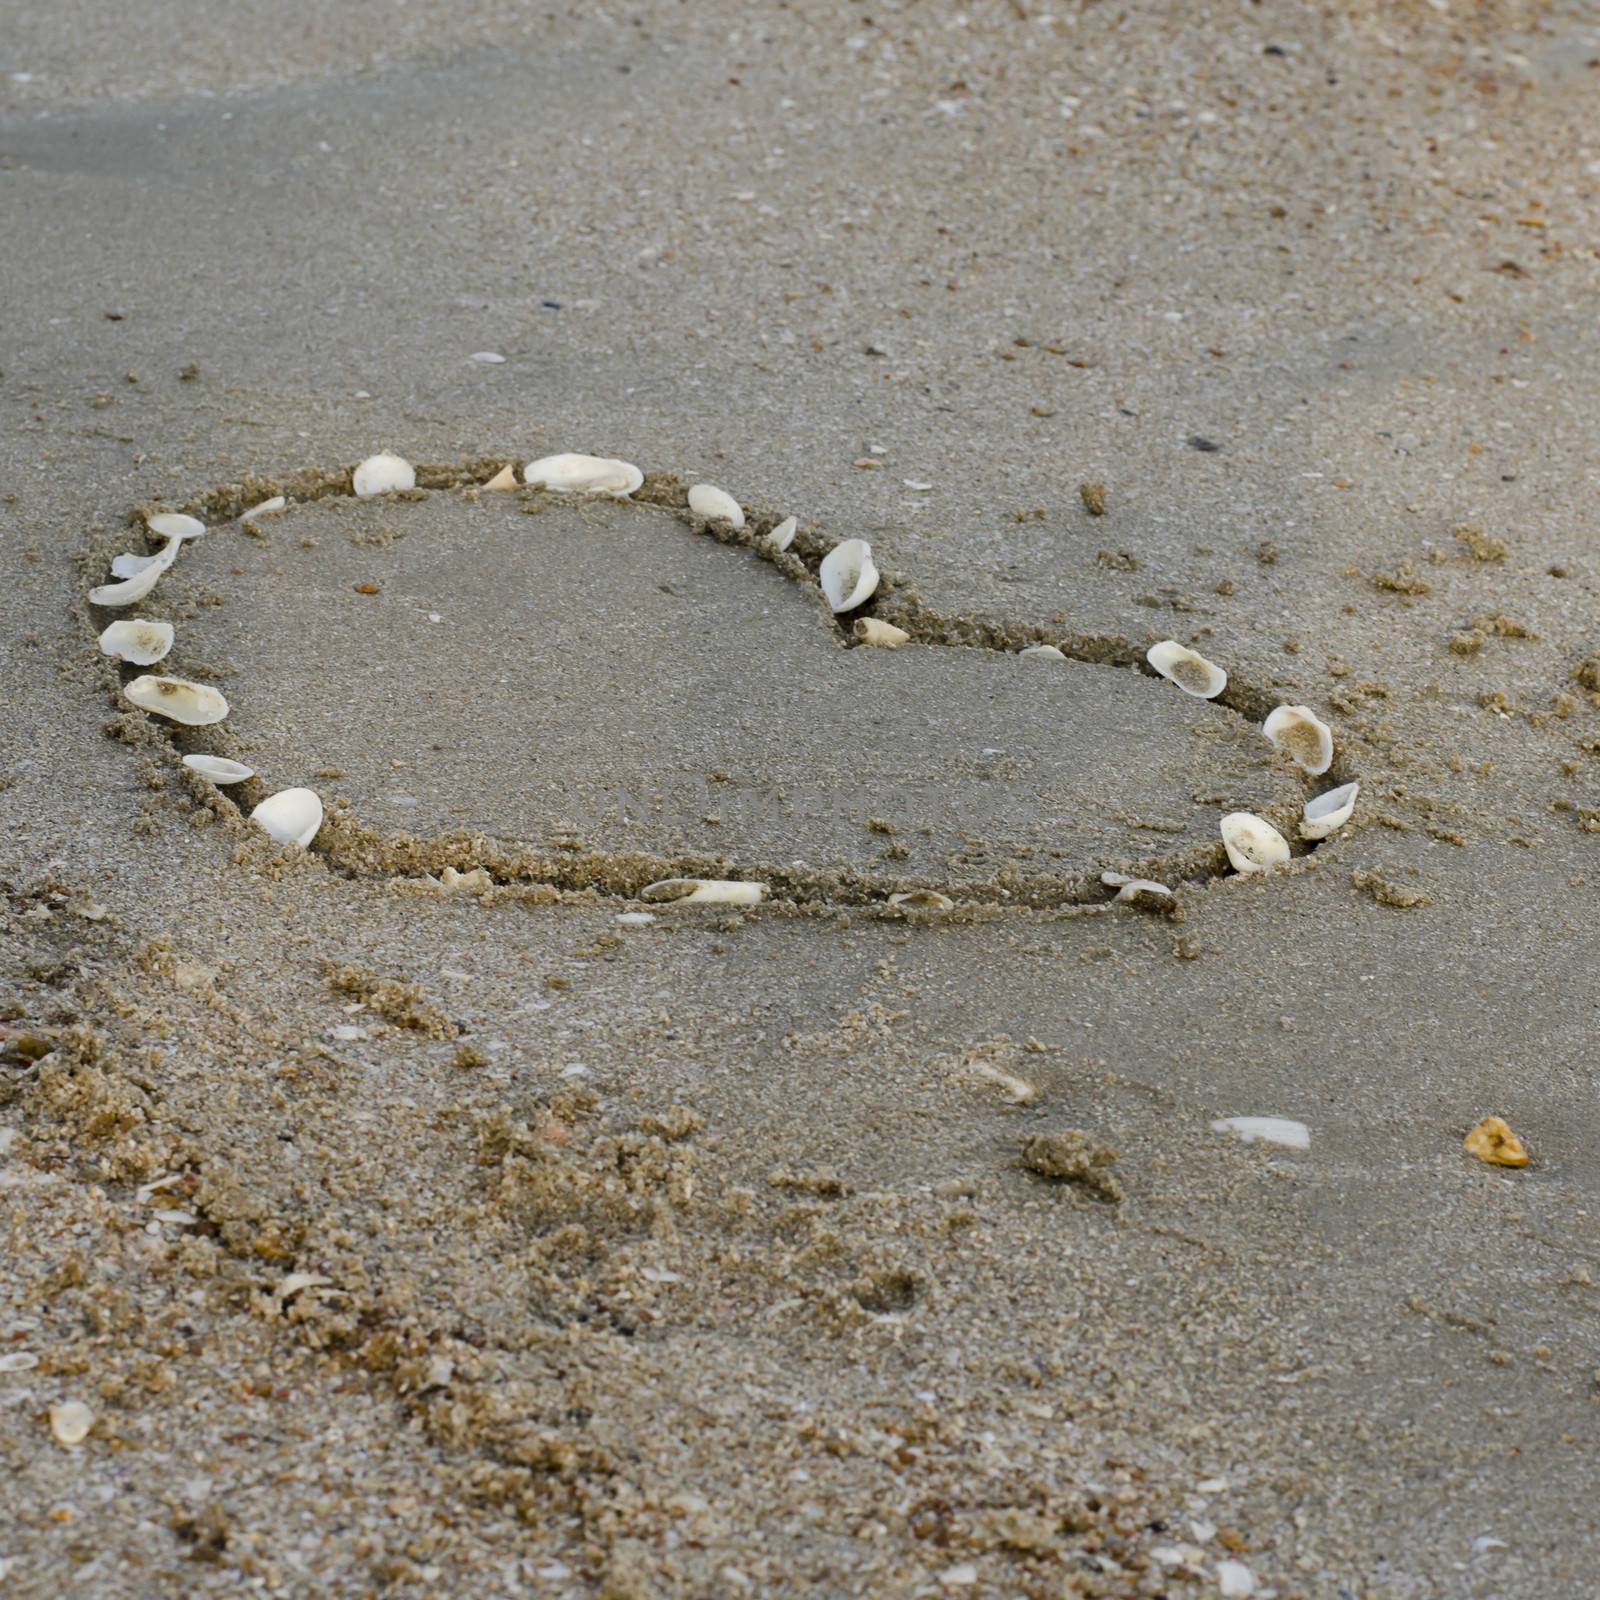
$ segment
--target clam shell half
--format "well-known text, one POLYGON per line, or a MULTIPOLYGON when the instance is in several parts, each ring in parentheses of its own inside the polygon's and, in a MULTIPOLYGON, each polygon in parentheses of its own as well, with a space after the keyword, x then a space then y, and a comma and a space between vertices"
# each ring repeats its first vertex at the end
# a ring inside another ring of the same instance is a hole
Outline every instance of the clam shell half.
POLYGON ((309 788, 295 787, 277 792, 256 806, 249 818, 277 841, 309 846, 321 826, 324 816, 324 809, 319 797, 309 788))
POLYGON ((409 462, 389 451, 384 451, 362 460, 353 471, 352 484, 355 495, 360 498, 368 498, 383 494, 414 489, 416 482, 415 470, 409 462))
POLYGON ((1305 802, 1302 819, 1298 831, 1303 840, 1319 840, 1327 837, 1343 826, 1350 819, 1359 791, 1359 783, 1351 781, 1305 802))
POLYGON ((643 473, 636 465, 620 460, 576 453, 560 453, 530 462, 524 467, 523 480, 529 486, 541 486, 556 493, 597 493, 625 499, 643 484, 643 473))
POLYGON ((708 520, 725 520, 735 529, 742 529, 745 525, 745 514, 738 501, 725 490, 710 484, 695 484, 688 490, 688 507, 694 514, 708 520))
POLYGON ((1262 726, 1263 733, 1273 745, 1309 774, 1322 775, 1332 765, 1334 746, 1332 731, 1306 706, 1280 705, 1269 714, 1262 726))
POLYGON ((255 776, 255 769, 239 762, 220 757, 204 754, 189 754, 182 758, 183 765, 204 777, 217 786, 231 785, 255 776))
POLYGON ((182 679, 145 674, 134 679, 123 687, 123 696, 136 706, 187 726, 204 726, 222 721, 229 713, 228 701, 216 688, 182 679))
POLYGON ((110 624, 99 636, 99 647, 103 654, 116 657, 133 665, 148 666, 161 661, 171 650, 175 635, 173 626, 168 622, 142 619, 120 619, 110 624))
POLYGON ((865 603, 877 589, 880 577, 868 543, 860 539, 848 539, 833 548, 821 563, 819 577, 822 589, 832 611, 837 614, 853 609, 865 603))
POLYGON ((1236 811, 1225 816, 1220 821, 1221 834, 1230 862, 1239 874, 1261 873, 1290 860, 1289 844, 1277 829, 1256 814, 1236 811))
POLYGON ((1163 640, 1147 650, 1146 659, 1154 670, 1192 696, 1205 699, 1215 698, 1226 687, 1228 679, 1225 671, 1198 653, 1172 640, 1163 640))
POLYGON ((757 882, 725 880, 705 880, 683 878, 657 881, 640 890, 640 899, 657 903, 753 905, 761 901, 766 893, 766 885, 757 882))

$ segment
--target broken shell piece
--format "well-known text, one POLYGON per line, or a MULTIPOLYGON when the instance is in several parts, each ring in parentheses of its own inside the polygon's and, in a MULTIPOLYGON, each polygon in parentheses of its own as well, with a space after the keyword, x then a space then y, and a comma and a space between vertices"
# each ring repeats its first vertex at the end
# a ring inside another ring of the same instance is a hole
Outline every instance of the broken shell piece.
POLYGON ((111 563, 113 576, 122 581, 96 587, 89 592, 88 599, 94 605, 115 609, 135 603, 149 594, 162 574, 172 565, 181 546, 182 539, 171 538, 160 551, 148 556, 135 554, 119 555, 111 563))
POLYGON ((188 726, 203 726, 221 722, 229 713, 228 701, 216 688, 181 679, 147 674, 135 678, 122 689, 125 698, 137 706, 188 726))
POLYGON ((250 819, 277 841, 309 847, 322 823, 325 812, 318 796, 308 788, 296 787, 280 791, 257 805, 250 814, 250 819))
POLYGON ((1166 914, 1173 914, 1177 908, 1177 897, 1169 887, 1154 881, 1134 878, 1129 878, 1116 885, 1117 891, 1113 904, 1129 904, 1143 910, 1154 910, 1166 914))
POLYGON ((888 898, 888 905, 902 908, 944 912, 954 909, 955 902, 949 897, 930 888, 891 894, 888 898))
POLYGON ((64 1445, 75 1445, 82 1442, 88 1435, 95 1421, 94 1413, 82 1402, 73 1400, 61 1402, 51 1407, 48 1414, 51 1431, 58 1442, 64 1445))
POLYGON ((1352 781, 1305 802, 1303 816, 1298 832, 1303 840, 1319 840, 1327 837, 1343 826, 1350 819, 1359 791, 1359 784, 1352 781))
POLYGON ((854 623, 852 632, 857 641, 864 645, 895 649, 909 640, 909 632, 880 619, 860 616, 854 623))
POLYGON ((174 628, 169 622, 142 619, 126 619, 113 622, 100 634, 98 643, 102 653, 135 665, 146 666, 157 663, 169 653, 174 641, 174 628))
POLYGON ((207 779, 215 785, 224 786, 240 782, 255 775, 255 769, 236 761, 205 754, 193 754, 182 757, 183 764, 207 779))
POLYGON ((797 518, 790 515, 777 524, 765 538, 766 547, 774 553, 782 553, 790 547, 797 531, 797 518))
POLYGON ((1465 1137, 1464 1146, 1466 1151, 1486 1163, 1520 1168, 1528 1165, 1529 1157, 1527 1149, 1505 1121, 1498 1116, 1490 1115, 1480 1120, 1465 1137))
POLYGON ((757 882, 681 878, 657 881, 640 890, 640 899, 649 902, 666 902, 687 904, 706 903, 737 905, 752 905, 761 901, 766 893, 766 885, 757 882))
POLYGON ((1261 1141, 1295 1149, 1309 1149, 1309 1131, 1305 1124, 1291 1119, 1266 1116, 1237 1116, 1213 1120, 1210 1125, 1212 1131, 1233 1134, 1245 1142, 1261 1141))
POLYGON ((203 535, 206 531, 204 524, 194 517, 186 514, 172 513, 158 513, 146 517, 146 526, 154 534, 162 538, 181 541, 203 535))
POLYGON ((1221 835, 1230 861, 1236 871, 1242 874, 1260 873, 1288 861, 1290 854, 1289 844, 1274 827, 1259 816, 1245 812, 1235 812, 1222 817, 1220 824, 1221 835))
POLYGON ((494 491, 506 491, 515 489, 518 482, 514 465, 508 463, 504 466, 483 486, 485 490, 494 491))
POLYGON ((1274 747, 1286 754, 1305 771, 1313 775, 1325 773, 1332 764, 1334 744, 1331 730, 1308 707, 1281 705, 1272 711, 1263 724, 1262 731, 1274 747))
POLYGON ((479 867, 463 873, 447 865, 440 873, 440 881, 446 892, 465 894, 483 894, 493 887, 492 880, 486 869, 479 867))
POLYGON ((1171 640, 1164 640, 1151 647, 1146 654, 1147 661, 1156 672, 1174 683, 1186 693, 1198 698, 1212 699, 1222 692, 1228 681, 1227 672, 1193 650, 1171 640))
POLYGON ((334 1279, 321 1274, 298 1272, 286 1275, 280 1282, 274 1291, 277 1298, 285 1302, 302 1291, 331 1286, 334 1279))
POLYGON ((524 483, 533 486, 541 486, 556 493, 598 493, 620 498, 628 497, 643 484, 643 473, 638 467, 620 460, 576 453, 563 453, 545 457, 527 464, 523 473, 524 483))
POLYGON ((819 576, 822 589, 832 611, 836 614, 851 610, 865 603, 877 589, 880 575, 873 560, 869 544, 862 539, 849 539, 840 543, 822 560, 819 576))
POLYGON ((409 462, 389 451, 384 451, 367 458, 357 465, 352 476, 352 485, 356 497, 368 498, 383 494, 411 490, 416 484, 415 470, 409 462))
POLYGON ((281 511, 287 506, 286 498, 282 495, 277 495, 241 513, 239 521, 247 523, 250 519, 260 516, 264 516, 281 511))
POLYGON ((736 529, 742 529, 745 525, 745 515, 738 501, 723 489, 709 484, 695 484, 688 490, 688 506, 692 513, 708 520, 726 520, 736 529))
POLYGON ((1022 649, 1018 652, 1019 656, 1056 660, 1067 660, 1066 656, 1058 647, 1048 644, 1039 644, 1022 649))

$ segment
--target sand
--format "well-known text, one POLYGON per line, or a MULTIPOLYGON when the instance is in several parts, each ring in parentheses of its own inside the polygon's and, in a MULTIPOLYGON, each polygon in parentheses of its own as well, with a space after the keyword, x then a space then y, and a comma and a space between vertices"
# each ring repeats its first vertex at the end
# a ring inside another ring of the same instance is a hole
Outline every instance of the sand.
POLYGON ((8 1488, 0 1567, 10 1594, 1211 1595, 1244 1581, 1281 1598, 1582 1596, 1594 1563, 1594 1061, 1597 700, 1592 282, 1600 211, 1593 18, 1579 7, 678 6, 549 15, 484 4, 112 8, 90 0, 8 17, 0 73, 1 292, 10 336, 0 373, 0 620, 10 692, 0 718, 0 1453, 8 1488), (385 447, 439 465, 596 450, 733 492, 760 526, 794 513, 804 533, 787 568, 652 506, 467 494, 444 474, 416 500, 299 504, 253 537, 220 513, 385 447), (138 610, 177 624, 173 667, 224 690, 235 710, 220 730, 168 736, 121 706, 84 597, 141 508, 195 503, 217 524, 138 610), (1312 705, 1336 730, 1335 780, 1363 784, 1352 826, 1264 878, 1226 873, 1215 821, 1242 804, 1291 828, 1310 781, 1254 731, 1276 702, 1312 705), (249 760, 267 789, 309 782, 333 808, 312 851, 274 848, 176 758, 201 747, 249 760), (851 649, 809 584, 820 551, 864 536, 890 579, 873 609, 914 634, 898 651, 851 649), (652 924, 618 923, 652 873, 766 874, 774 897, 757 909, 656 906, 652 924), (1227 666, 1221 702, 1193 701, 1137 664, 1168 636, 1227 666), (1172 882, 1180 918, 1109 904, 1104 867, 1172 882), (1460 1141, 1493 1113, 1529 1145, 1526 1169, 1485 1166, 1460 1141), (1303 1153, 1211 1131, 1218 1117, 1301 1120, 1303 1153), (889 913, 888 892, 943 890, 958 912, 889 913), (95 1413, 86 1439, 58 1442, 51 1409, 76 1400, 95 1413), (492 871, 486 894, 435 889, 444 866, 492 871))

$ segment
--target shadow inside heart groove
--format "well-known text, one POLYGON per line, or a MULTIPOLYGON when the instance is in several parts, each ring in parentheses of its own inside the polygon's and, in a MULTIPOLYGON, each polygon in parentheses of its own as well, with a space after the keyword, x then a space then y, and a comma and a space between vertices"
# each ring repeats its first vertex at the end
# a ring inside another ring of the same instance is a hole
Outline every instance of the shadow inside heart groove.
MULTIPOLYGON (((1215 848, 1221 811, 1299 804, 1300 787, 1243 718, 1126 669, 914 643, 895 651, 847 648, 814 594, 750 552, 698 536, 668 511, 639 504, 437 492, 415 500, 320 499, 262 524, 259 539, 228 522, 192 545, 168 583, 221 593, 226 603, 183 620, 167 671, 183 676, 187 663, 224 664, 231 751, 258 768, 268 789, 302 783, 349 799, 369 827, 426 836, 465 829, 542 847, 569 838, 597 850, 843 868, 935 883, 990 879, 1012 866, 1025 875, 1069 875, 1215 848)), ((183 748, 212 748, 201 732, 178 735, 183 748)))

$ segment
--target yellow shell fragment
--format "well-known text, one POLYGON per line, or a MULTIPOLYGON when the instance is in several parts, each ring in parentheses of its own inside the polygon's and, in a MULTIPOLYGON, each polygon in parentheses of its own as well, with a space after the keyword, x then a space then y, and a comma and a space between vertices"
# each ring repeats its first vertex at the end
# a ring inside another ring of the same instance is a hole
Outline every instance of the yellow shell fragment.
POLYGON ((1485 1163, 1514 1167, 1525 1167, 1529 1160, 1528 1150, 1506 1122, 1498 1116, 1490 1115, 1481 1119, 1465 1136, 1464 1149, 1485 1163))
POLYGON ((860 644, 888 648, 896 648, 909 640, 910 634, 899 627, 877 618, 861 617, 854 622, 852 631, 855 638, 860 644))
POLYGON ((765 897, 765 884, 750 881, 706 880, 682 878, 657 881, 643 888, 639 897, 646 902, 669 903, 711 903, 741 905, 754 905, 765 897))
POLYGON ((506 491, 513 490, 519 485, 513 464, 507 464, 483 485, 484 489, 490 491, 506 491))

